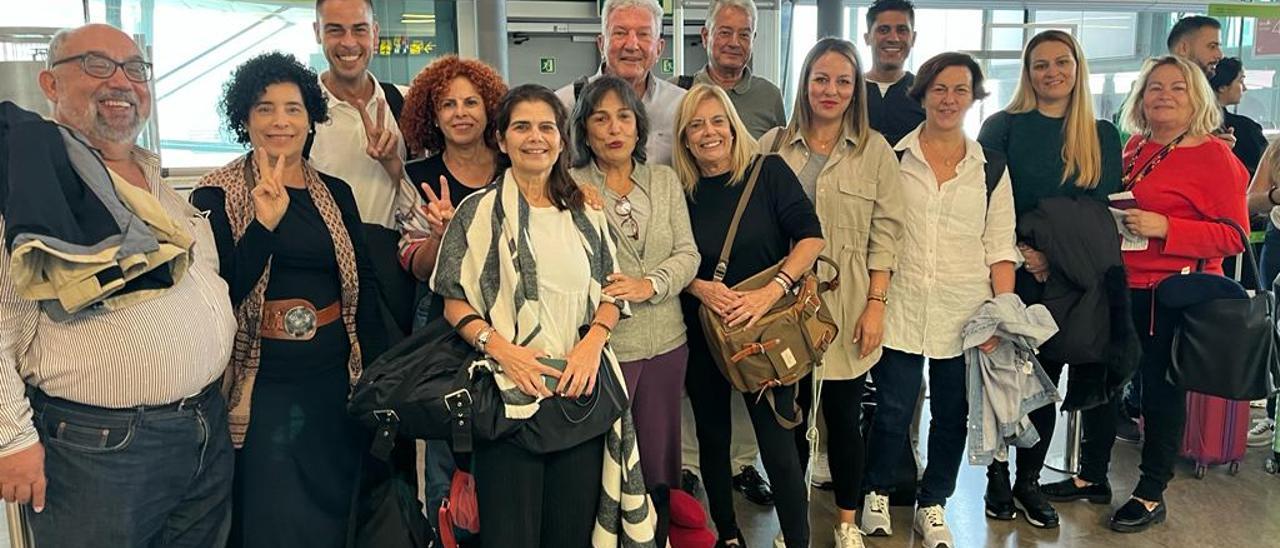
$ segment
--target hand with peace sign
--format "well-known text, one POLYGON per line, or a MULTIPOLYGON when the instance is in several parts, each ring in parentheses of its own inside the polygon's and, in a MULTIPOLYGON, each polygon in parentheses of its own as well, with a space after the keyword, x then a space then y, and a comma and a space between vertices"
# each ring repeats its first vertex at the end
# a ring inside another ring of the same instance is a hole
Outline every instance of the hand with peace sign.
POLYGON ((387 128, 386 114, 387 110, 385 100, 377 99, 377 105, 376 124, 371 118, 367 109, 367 101, 356 101, 354 105, 358 111, 365 130, 367 140, 366 153, 373 159, 378 161, 394 180, 399 180, 402 176, 403 162, 399 154, 397 134, 387 128))
POLYGON ((445 229, 454 215, 454 207, 451 200, 448 181, 444 175, 439 176, 440 189, 439 195, 425 181, 420 185, 428 199, 428 204, 423 207, 433 234, 438 238, 442 237, 445 229))
POLYGON ((283 180, 284 164, 285 160, 283 154, 277 156, 274 166, 270 165, 270 160, 267 153, 259 149, 254 154, 259 173, 256 186, 252 189, 251 194, 254 204, 255 216, 259 223, 269 230, 274 231, 289 206, 289 198, 283 180))

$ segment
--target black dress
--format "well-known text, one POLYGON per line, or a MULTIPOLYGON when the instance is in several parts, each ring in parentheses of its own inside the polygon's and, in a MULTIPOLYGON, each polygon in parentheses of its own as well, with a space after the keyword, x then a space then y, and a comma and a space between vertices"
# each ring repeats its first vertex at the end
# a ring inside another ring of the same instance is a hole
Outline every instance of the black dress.
MULTIPOLYGON (((314 337, 307 341, 262 340, 260 367, 252 389, 251 418, 243 447, 237 451, 233 495, 233 518, 229 546, 264 547, 344 547, 357 477, 371 438, 346 412, 349 388, 348 359, 351 348, 342 320, 318 328, 314 337)), ((233 304, 238 305, 253 288, 270 258, 271 272, 265 296, 267 300, 301 298, 321 309, 341 299, 340 276, 331 235, 307 189, 288 188, 289 207, 273 233, 254 220, 238 244, 233 243, 221 188, 202 188, 192 192, 191 201, 197 208, 209 211, 220 259, 220 272, 230 285, 233 304)), ((356 250, 361 285, 357 323, 365 364, 385 347, 385 335, 366 319, 376 317, 376 292, 353 196, 344 182, 326 176, 322 179, 333 194, 356 250)))

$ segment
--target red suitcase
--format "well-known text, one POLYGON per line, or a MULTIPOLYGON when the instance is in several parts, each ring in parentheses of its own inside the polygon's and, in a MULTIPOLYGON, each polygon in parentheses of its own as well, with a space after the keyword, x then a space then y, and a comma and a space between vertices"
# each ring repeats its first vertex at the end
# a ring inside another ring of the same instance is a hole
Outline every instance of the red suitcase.
POLYGON ((1202 478, 1209 465, 1230 464, 1229 473, 1236 474, 1245 454, 1250 415, 1249 402, 1228 400, 1214 396, 1188 391, 1186 397, 1186 422, 1180 454, 1194 461, 1196 478, 1202 478))

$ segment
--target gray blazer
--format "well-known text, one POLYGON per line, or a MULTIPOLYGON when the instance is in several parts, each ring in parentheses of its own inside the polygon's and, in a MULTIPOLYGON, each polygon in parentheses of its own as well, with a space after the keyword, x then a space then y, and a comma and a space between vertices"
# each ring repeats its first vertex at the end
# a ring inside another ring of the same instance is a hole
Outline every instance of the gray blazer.
MULTIPOLYGON (((615 241, 616 258, 621 272, 632 277, 643 277, 652 280, 656 294, 647 301, 630 303, 632 316, 619 322, 610 341, 619 361, 626 362, 648 359, 671 351, 686 342, 685 326, 678 296, 695 276, 700 260, 692 232, 684 191, 675 172, 667 166, 636 164, 631 177, 638 190, 644 192, 652 204, 642 235, 644 254, 640 255, 627 237, 621 237, 613 219, 609 221, 611 234, 615 241)), ((572 177, 580 184, 592 184, 604 194, 604 174, 593 164, 571 170, 572 177)), ((614 207, 611 202, 604 207, 614 207)))

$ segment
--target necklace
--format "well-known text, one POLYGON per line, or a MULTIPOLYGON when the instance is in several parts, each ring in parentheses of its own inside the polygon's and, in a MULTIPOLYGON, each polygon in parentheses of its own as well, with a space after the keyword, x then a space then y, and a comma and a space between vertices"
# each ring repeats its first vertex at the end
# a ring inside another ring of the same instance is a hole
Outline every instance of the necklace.
MULTIPOLYGON (((956 152, 949 155, 944 151, 940 152, 935 149, 933 154, 940 154, 940 158, 947 168, 954 168, 957 163, 963 158, 966 147, 964 141, 957 148, 956 152)), ((930 149, 934 149, 936 145, 930 145, 928 140, 922 138, 919 140, 928 153, 930 149)))

